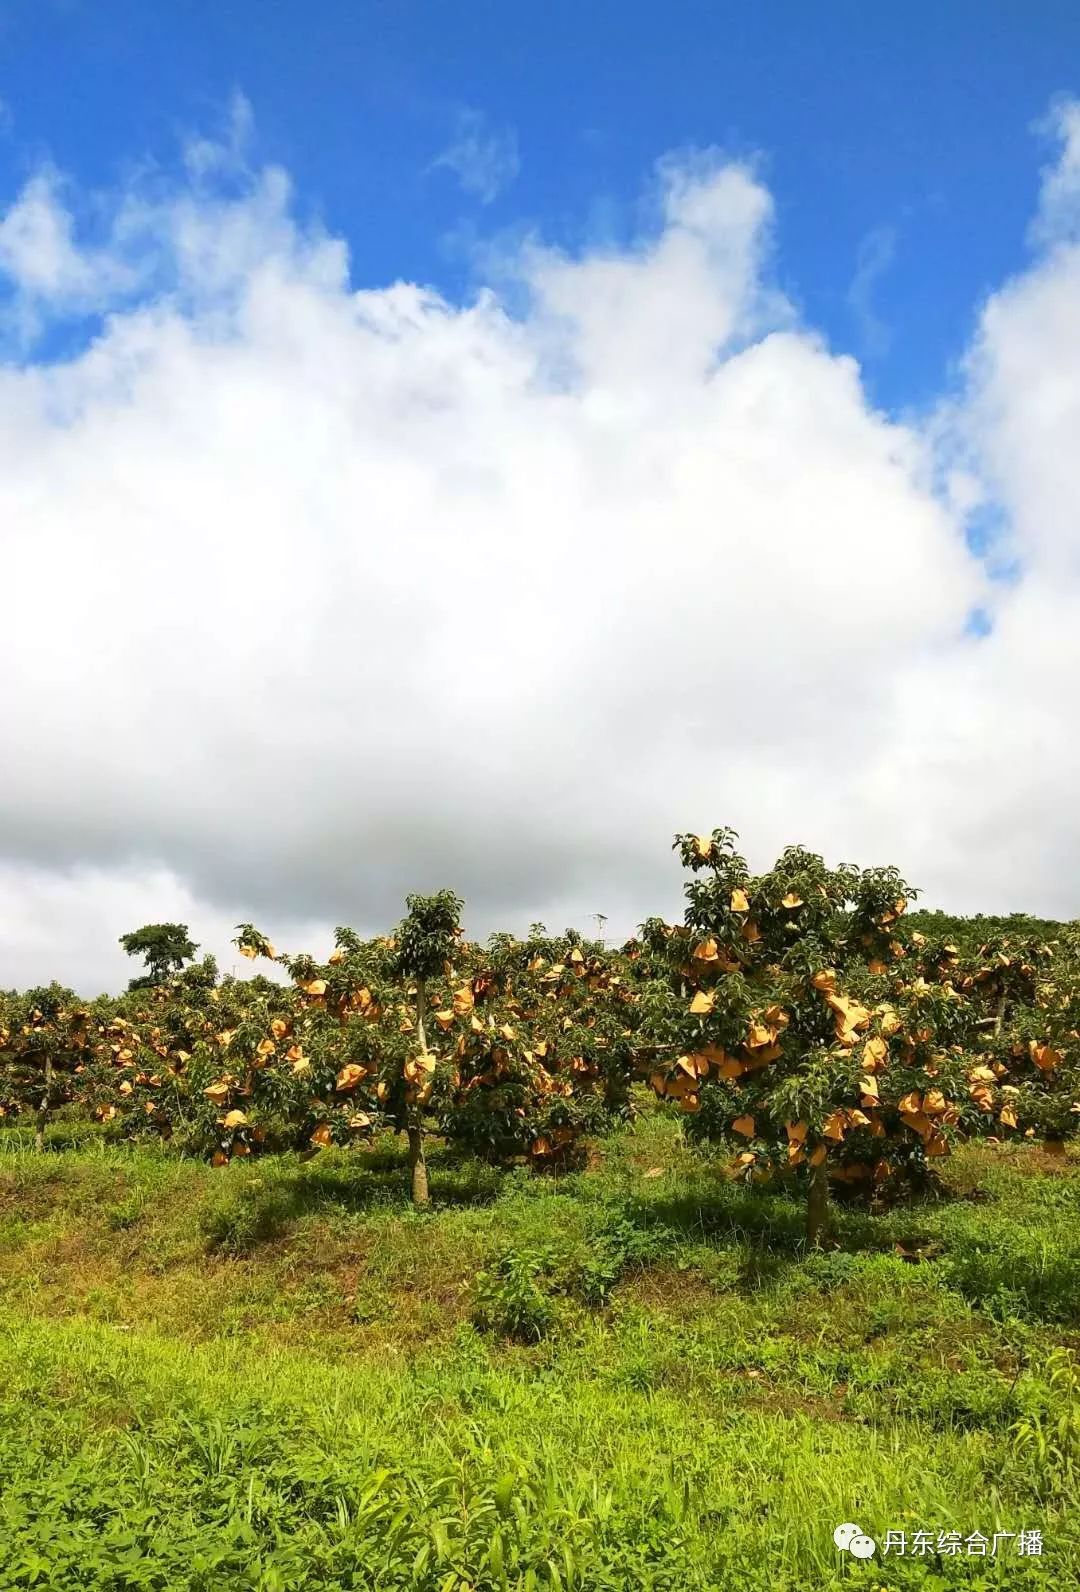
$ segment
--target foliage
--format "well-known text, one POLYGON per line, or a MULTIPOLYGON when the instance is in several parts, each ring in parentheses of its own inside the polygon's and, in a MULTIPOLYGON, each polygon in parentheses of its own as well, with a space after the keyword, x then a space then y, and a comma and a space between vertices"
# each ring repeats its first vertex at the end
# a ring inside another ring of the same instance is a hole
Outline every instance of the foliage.
POLYGON ((55 1109, 96 1119, 114 1137, 157 1136, 222 1166, 263 1153, 371 1144, 383 1128, 408 1132, 416 1162, 426 1133, 495 1162, 565 1169, 581 1163, 586 1140, 631 1117, 640 1079, 677 1107, 692 1138, 737 1143, 731 1174, 756 1182, 819 1174, 837 1190, 879 1198, 926 1185, 932 1167, 969 1135, 1040 1137, 1052 1147, 1075 1131, 1080 1105, 1080 930, 1027 918, 965 920, 907 911, 914 894, 894 868, 827 867, 818 855, 793 845, 763 874, 753 877, 730 829, 679 836, 674 845, 689 875, 682 923, 650 918, 619 951, 570 929, 557 936, 537 922, 524 940, 501 932, 480 945, 460 929, 461 899, 450 891, 408 898, 406 915, 392 935, 367 938, 341 926, 325 959, 279 951, 252 923, 238 925, 236 943, 244 958, 271 960, 289 979, 221 977, 212 957, 197 962, 185 925, 148 925, 123 940, 151 969, 121 997, 83 1004, 61 987, 0 996, 0 1114, 44 1125, 55 1109))
POLYGON ((1034 1409, 1013 1427, 1013 1438, 1017 1455, 1032 1467, 1048 1500, 1055 1497, 1073 1498, 1080 1475, 1080 1368, 1071 1354, 1062 1347, 1051 1351, 1045 1369, 1045 1392, 1034 1409))
POLYGON ((39 1140, 43 1135, 48 1116, 63 1104, 87 1098, 92 1087, 88 1070, 93 1051, 95 1014, 80 1002, 73 992, 54 982, 48 986, 31 989, 22 995, 0 996, 0 1118, 32 1112, 37 1118, 39 1140))
POLYGON ((474 1290, 475 1305, 474 1320, 479 1327, 524 1342, 537 1342, 546 1335, 554 1320, 554 1311, 550 1292, 542 1284, 543 1275, 550 1270, 553 1262, 550 1252, 543 1249, 520 1250, 511 1248, 499 1256, 490 1268, 477 1274, 474 1290))
POLYGON ((286 1190, 250 1176, 242 1184, 223 1187, 200 1213, 200 1228, 211 1250, 234 1256, 248 1255, 261 1244, 275 1237, 285 1229, 291 1211, 286 1190))
POLYGON ((146 974, 130 981, 129 989, 134 990, 163 984, 173 974, 194 958, 198 947, 190 940, 187 925, 171 923, 148 925, 120 936, 120 943, 128 955, 144 957, 147 969, 146 974))
POLYGON ((792 1168, 840 1183, 880 1188, 925 1181, 928 1161, 947 1154, 960 1135, 991 1130, 1063 1135, 1076 1110, 1078 1017, 1076 965, 1062 985, 1046 980, 1054 951, 1042 942, 997 937, 974 947, 966 967, 958 947, 906 929, 902 919, 914 892, 893 868, 826 867, 820 856, 790 846, 768 873, 752 877, 729 829, 676 837, 676 847, 690 873, 684 922, 673 927, 653 918, 641 928, 656 974, 642 994, 641 1058, 656 1094, 676 1100, 699 1137, 735 1135, 745 1142, 732 1171, 757 1182, 792 1168))

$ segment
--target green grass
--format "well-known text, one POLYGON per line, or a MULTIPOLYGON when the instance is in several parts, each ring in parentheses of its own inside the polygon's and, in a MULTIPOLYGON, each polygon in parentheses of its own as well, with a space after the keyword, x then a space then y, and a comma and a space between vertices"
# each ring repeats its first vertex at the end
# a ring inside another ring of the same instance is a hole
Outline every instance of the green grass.
POLYGON ((397 1146, 212 1169, 159 1151, 87 1142, 36 1156, 19 1142, 0 1152, 0 1587, 206 1589, 611 1589, 1005 1587, 1080 1586, 1080 1537, 1070 1505, 1080 1467, 1080 1405, 1073 1356, 1080 1346, 1080 1162, 1054 1163, 1027 1147, 969 1149, 947 1166, 948 1196, 887 1213, 838 1210, 835 1249, 805 1256, 798 1200, 728 1184, 714 1159, 683 1146, 675 1120, 661 1113, 603 1143, 591 1170, 556 1179, 497 1172, 436 1147, 431 1156, 433 1214, 410 1210, 397 1146), (845 1559, 832 1546, 832 1527, 852 1519, 881 1541, 888 1529, 1043 1531, 1043 1558, 997 1557, 845 1559))

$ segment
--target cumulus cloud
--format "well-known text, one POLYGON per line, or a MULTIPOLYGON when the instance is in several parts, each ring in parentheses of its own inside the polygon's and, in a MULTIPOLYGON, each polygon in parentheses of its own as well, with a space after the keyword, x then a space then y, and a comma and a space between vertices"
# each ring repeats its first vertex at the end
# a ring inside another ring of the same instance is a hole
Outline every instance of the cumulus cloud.
POLYGON ((490 203, 515 180, 521 167, 516 134, 512 128, 493 128, 482 111, 466 107, 458 111, 454 136, 446 147, 436 156, 431 169, 444 168, 454 173, 464 191, 484 204, 490 203))
MULTIPOLYGON (((160 921, 181 921, 198 924, 199 957, 209 950, 219 955, 221 971, 246 976, 252 971, 232 944, 236 920, 194 896, 185 880, 166 866, 100 868, 80 865, 69 871, 31 867, 5 860, 0 861, 0 896, 4 917, 0 930, 1 988, 23 988, 49 981, 58 971, 89 995, 122 989, 128 980, 144 971, 141 959, 130 960, 118 945, 118 936, 129 928, 160 921)), ((305 947, 325 934, 325 924, 282 918, 289 946, 305 947)), ((282 980, 285 973, 265 962, 258 970, 282 980)))
POLYGON ((223 136, 215 138, 196 133, 188 138, 183 147, 183 164, 195 182, 224 175, 246 175, 253 146, 255 129, 253 110, 249 100, 237 89, 230 98, 223 136))
MULTIPOLYGON (((652 910, 678 911, 679 877, 668 848, 675 829, 734 823, 756 865, 797 839, 837 860, 894 861, 934 897, 964 907, 1078 910, 1069 874, 1080 828, 1068 801, 1077 631, 1077 384, 1080 263, 1054 240, 984 308, 962 402, 921 431, 872 409, 853 359, 832 353, 775 289, 771 274, 771 199, 754 170, 710 154, 660 165, 657 225, 623 252, 565 253, 534 239, 514 257, 518 290, 454 305, 416 284, 354 289, 343 244, 298 224, 286 176, 271 169, 222 186, 204 149, 176 191, 118 195, 112 232, 118 266, 143 261, 134 302, 122 278, 92 345, 49 367, 18 359, 0 370, 0 530, 6 603, 0 638, 0 986, 56 975, 85 988, 129 973, 115 937, 147 918, 179 918, 228 964, 227 928, 250 917, 284 945, 319 948, 337 921, 380 930, 400 914, 406 891, 453 886, 467 897, 470 932, 578 921, 600 910, 617 937, 652 910), (965 517, 982 494, 1002 504, 1023 557, 1017 581, 995 585, 965 539, 965 517), (992 615, 990 634, 974 637, 966 622, 977 605, 992 615)), ((60 212, 60 236, 80 255, 77 218, 60 212)))
POLYGON ((910 672, 904 684, 900 731, 904 752, 896 777, 919 792, 924 850, 933 866, 936 893, 972 907, 989 900, 1068 917, 1080 917, 1080 826, 1074 793, 1080 788, 1080 747, 1075 689, 1080 670, 1080 400, 1080 105, 1067 101, 1056 108, 1052 124, 1060 141, 1060 158, 1044 172, 1033 239, 1038 249, 1029 267, 991 296, 983 307, 968 358, 963 398, 945 412, 942 440, 965 461, 982 503, 991 505, 998 533, 997 561, 1015 566, 1015 578, 997 589, 991 611, 993 630, 985 642, 910 672))
POLYGON ((1058 144, 1055 159, 1044 171, 1037 214, 1030 230, 1033 243, 1053 246, 1064 241, 1076 241, 1080 231, 1080 101, 1063 97, 1057 101, 1049 113, 1038 125, 1038 130, 1058 144))
POLYGON ((53 314, 93 313, 139 285, 139 275, 114 247, 81 246, 75 241, 73 216, 65 205, 61 175, 46 167, 33 176, 0 221, 0 273, 7 291, 0 303, 0 324, 21 348, 30 344, 53 314))
POLYGON ((856 267, 847 295, 848 305, 854 317, 863 350, 868 357, 878 357, 887 351, 892 341, 891 330, 878 313, 874 301, 878 283, 891 266, 895 256, 896 228, 881 226, 873 229, 864 236, 857 251, 856 267))

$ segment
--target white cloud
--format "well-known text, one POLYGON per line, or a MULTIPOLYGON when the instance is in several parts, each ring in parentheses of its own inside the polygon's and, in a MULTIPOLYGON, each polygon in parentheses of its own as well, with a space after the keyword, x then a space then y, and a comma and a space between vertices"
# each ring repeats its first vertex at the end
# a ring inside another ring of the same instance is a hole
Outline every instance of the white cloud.
POLYGON ((778 294, 767 290, 763 272, 772 217, 772 200, 745 166, 697 159, 689 167, 661 164, 660 233, 626 252, 593 252, 581 260, 530 243, 520 263, 535 293, 534 322, 558 355, 560 369, 573 372, 580 387, 618 394, 620 402, 644 400, 655 408, 661 386, 677 397, 700 391, 720 357, 751 337, 794 324, 793 310, 778 294))
POLYGON ((1038 124, 1038 130, 1059 144, 1054 161, 1044 170, 1038 212, 1030 230, 1033 243, 1051 246, 1080 238, 1080 101, 1062 97, 1056 102, 1048 116, 1038 124))
MULTIPOLYGON (((118 943, 120 935, 149 922, 182 921, 199 925, 195 934, 199 957, 211 950, 219 956, 220 971, 248 977, 252 969, 231 943, 242 914, 231 914, 196 898, 182 878, 165 866, 103 868, 80 866, 70 869, 30 868, 5 860, 0 862, 0 900, 5 908, 0 930, 0 988, 23 988, 49 981, 57 972, 76 981, 85 996, 123 989, 129 979, 144 972, 142 960, 129 958, 118 943)), ((283 944, 326 952, 329 948, 324 926, 282 917, 271 926, 283 944)), ((270 963, 260 962, 257 971, 280 980, 286 975, 270 963)))
POLYGON ((432 163, 431 169, 445 168, 454 172, 463 190, 484 204, 492 202, 518 175, 520 164, 516 134, 512 128, 497 129, 492 127, 482 112, 468 107, 458 111, 454 136, 432 163))
POLYGON ((6 314, 7 328, 21 343, 33 340, 48 312, 78 313, 97 310, 115 296, 135 288, 138 279, 130 265, 109 248, 80 247, 75 241, 73 218, 63 201, 61 177, 53 170, 46 168, 33 175, 0 221, 0 278, 7 278, 10 296, 6 314))
POLYGON ((253 174, 244 163, 252 135, 251 110, 245 98, 234 96, 223 142, 191 137, 182 148, 187 186, 165 188, 152 172, 134 180, 122 195, 83 195, 79 213, 68 203, 71 185, 50 165, 33 174, 0 220, 0 285, 8 289, 0 326, 14 354, 24 356, 50 321, 82 315, 102 315, 149 304, 184 312, 205 329, 209 318, 230 312, 229 294, 245 295, 252 275, 264 258, 293 260, 308 278, 345 288, 347 256, 344 246, 313 228, 301 235, 290 216, 291 186, 286 172, 272 166, 253 174), (244 193, 241 201, 226 196, 229 187, 244 193))
POLYGON ((892 340, 892 332, 876 310, 874 299, 879 281, 892 265, 895 256, 896 228, 881 226, 873 229, 862 238, 857 253, 856 267, 847 295, 847 301, 855 320, 864 352, 869 357, 877 357, 887 352, 892 340))
POLYGON ((968 360, 964 398, 946 414, 946 435, 978 473, 983 501, 992 504, 1005 530, 1002 555, 1018 562, 1018 579, 995 594, 993 634, 986 641, 909 673, 902 698, 902 757, 895 768, 898 783, 913 781, 924 809, 925 849, 934 864, 936 890, 961 905, 1000 900, 1069 917, 1080 917, 1080 824, 1074 795, 1080 787, 1080 740, 1075 686, 1080 677, 1080 411, 1080 238, 1076 226, 1080 196, 1080 105, 1060 104, 1054 117, 1061 143, 1060 159, 1044 172, 1035 235, 1041 248, 1030 267, 996 292, 984 305, 968 360))
POLYGON ((869 407, 854 360, 833 355, 772 288, 769 272, 770 197, 752 171, 711 157, 661 167, 659 225, 630 250, 570 256, 533 242, 515 260, 529 308, 513 318, 493 291, 462 307, 407 283, 353 293, 341 244, 297 226, 283 173, 253 175, 241 197, 223 197, 205 160, 193 188, 118 200, 115 232, 154 265, 136 305, 119 301, 91 349, 59 365, 0 369, 0 529, 7 600, 1 633, 0 986, 51 975, 90 986, 127 975, 114 940, 145 917, 180 919, 227 963, 230 925, 250 917, 287 945, 318 943, 335 921, 381 929, 401 912, 405 892, 451 886, 465 893, 472 932, 605 914, 616 936, 653 910, 678 911, 679 877, 668 848, 674 829, 734 823, 756 865, 796 839, 838 860, 894 861, 935 897, 962 906, 1080 910, 1069 870, 1080 836, 1073 806, 1077 599, 1078 261, 1056 242, 985 308, 965 401, 924 434, 869 407), (964 544, 962 515, 984 493, 1008 510, 1023 566, 1014 586, 991 586, 964 544), (993 612, 990 637, 963 634, 975 604, 993 612), (937 493, 943 438, 953 464, 948 492, 937 493))
POLYGON ((230 100, 223 137, 214 140, 195 132, 186 140, 183 151, 184 164, 191 178, 197 183, 223 175, 242 175, 246 173, 254 141, 254 116, 250 101, 240 92, 235 90, 230 100))

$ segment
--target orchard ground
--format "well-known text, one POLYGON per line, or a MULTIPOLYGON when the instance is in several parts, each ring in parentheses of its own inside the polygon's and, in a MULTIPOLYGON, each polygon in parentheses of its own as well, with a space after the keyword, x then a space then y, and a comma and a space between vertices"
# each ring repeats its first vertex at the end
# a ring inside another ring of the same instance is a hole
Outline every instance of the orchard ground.
POLYGON ((587 1168, 560 1176, 491 1168, 436 1143, 429 1154, 432 1209, 410 1207, 401 1141, 210 1167, 155 1145, 109 1146, 85 1124, 53 1123, 46 1155, 34 1155, 29 1127, 0 1133, 0 1588, 99 1589, 474 1589, 756 1589, 1080 1586, 1080 1532, 1071 1503, 1080 1465, 1080 1150, 1056 1156, 1030 1144, 969 1144, 944 1161, 938 1191, 893 1211, 838 1204, 830 1249, 805 1251, 803 1196, 730 1182, 731 1146, 689 1147, 676 1108, 660 1104, 591 1148, 587 1168), (883 1545, 887 1532, 1042 1532, 1042 1556, 1018 1556, 1014 1537, 996 1555, 891 1556, 860 1562, 834 1548, 833 1528, 852 1520, 883 1545))

